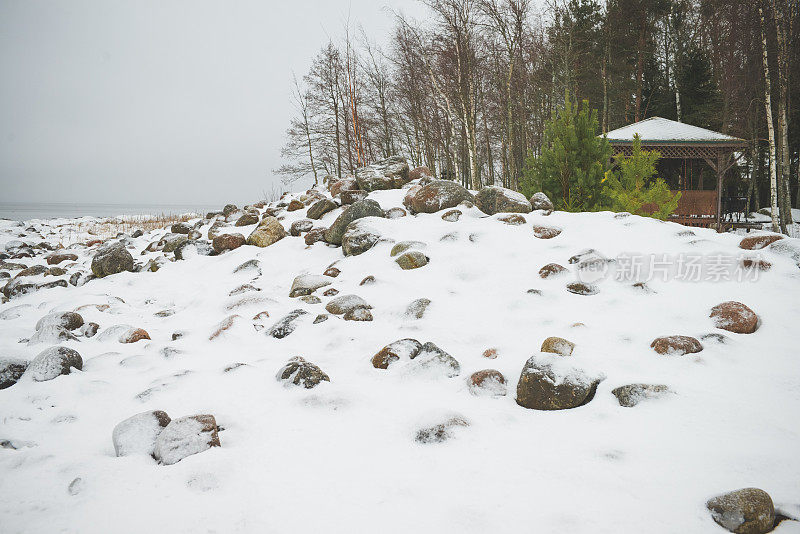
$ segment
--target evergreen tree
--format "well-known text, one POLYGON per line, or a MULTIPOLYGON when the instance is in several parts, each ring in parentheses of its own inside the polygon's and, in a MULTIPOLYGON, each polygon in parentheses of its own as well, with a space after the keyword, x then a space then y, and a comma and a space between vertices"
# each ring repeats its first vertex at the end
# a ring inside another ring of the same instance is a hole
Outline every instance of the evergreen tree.
POLYGON ((526 161, 521 187, 522 191, 527 197, 540 190, 551 198, 556 208, 568 211, 593 211, 601 208, 601 182, 609 167, 611 148, 606 136, 598 137, 598 124, 597 111, 589 108, 588 101, 584 100, 580 112, 567 93, 563 107, 555 111, 545 127, 540 155, 536 157, 531 154, 526 161))
POLYGON ((679 58, 677 69, 678 84, 681 89, 682 113, 681 121, 693 125, 716 130, 722 126, 722 101, 717 85, 714 79, 711 64, 706 54, 696 47, 692 47, 687 50, 685 57, 679 58))
POLYGON ((623 211, 638 215, 648 216, 663 220, 676 210, 681 193, 672 194, 663 179, 656 176, 656 164, 661 154, 657 151, 642 150, 639 137, 637 133, 634 137, 631 156, 620 158, 620 172, 607 171, 604 181, 604 193, 612 211, 623 211))

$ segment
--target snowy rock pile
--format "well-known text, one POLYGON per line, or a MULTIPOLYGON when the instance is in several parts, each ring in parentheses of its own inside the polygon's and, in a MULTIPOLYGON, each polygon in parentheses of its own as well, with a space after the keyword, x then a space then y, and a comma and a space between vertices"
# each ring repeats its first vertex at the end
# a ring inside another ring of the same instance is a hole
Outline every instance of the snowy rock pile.
POLYGON ((0 445, 0 466, 11 491, 0 506, 0 523, 13 531, 46 531, 68 526, 76 531, 296 530, 298 515, 314 530, 431 530, 469 532, 536 527, 546 532, 790 532, 800 514, 800 472, 795 461, 800 432, 789 420, 800 409, 795 334, 800 318, 800 240, 763 233, 742 237, 621 214, 557 212, 542 192, 530 198, 494 185, 472 192, 395 156, 311 190, 241 207, 234 205, 160 230, 131 232, 103 242, 88 238, 61 249, 70 221, 0 222, 0 445), (681 281, 675 269, 652 270, 674 259, 678 270, 687 257, 713 263, 713 278, 681 281), (98 525, 89 511, 100 500, 117 524, 98 525), (641 259, 638 272, 627 264, 641 259))

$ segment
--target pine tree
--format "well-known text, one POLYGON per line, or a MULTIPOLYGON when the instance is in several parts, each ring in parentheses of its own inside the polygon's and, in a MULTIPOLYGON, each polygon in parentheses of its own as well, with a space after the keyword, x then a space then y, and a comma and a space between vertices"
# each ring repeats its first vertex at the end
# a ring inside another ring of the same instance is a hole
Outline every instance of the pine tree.
POLYGON ((522 191, 527 197, 540 190, 552 199, 556 208, 568 211, 593 211, 601 208, 601 183, 610 161, 611 147, 605 136, 598 137, 598 124, 597 111, 589 108, 588 101, 584 100, 580 111, 566 93, 564 107, 556 110, 545 128, 540 156, 536 157, 531 154, 526 161, 521 187, 522 191))
POLYGON ((661 154, 657 151, 642 150, 640 137, 636 133, 634 137, 631 156, 624 157, 619 160, 620 172, 607 171, 604 181, 604 193, 610 208, 614 211, 623 211, 638 215, 648 216, 663 220, 676 210, 681 193, 672 194, 663 179, 656 176, 656 164, 661 154))

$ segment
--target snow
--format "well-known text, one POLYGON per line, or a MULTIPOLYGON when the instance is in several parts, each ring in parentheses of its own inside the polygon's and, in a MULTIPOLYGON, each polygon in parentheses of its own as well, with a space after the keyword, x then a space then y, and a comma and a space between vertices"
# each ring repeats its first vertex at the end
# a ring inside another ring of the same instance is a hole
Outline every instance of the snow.
POLYGON ((651 117, 643 120, 608 132, 607 137, 609 141, 633 141, 634 134, 638 133, 643 143, 668 142, 743 142, 741 139, 703 128, 659 117, 651 117))
MULTIPOLYGON (((608 259, 694 256, 740 258, 739 235, 695 229, 635 216, 615 218, 613 213, 530 213, 524 225, 512 226, 464 206, 458 223, 442 221, 440 212, 378 222, 384 240, 424 242, 429 265, 404 272, 389 254, 394 243, 382 240, 364 254, 344 258, 341 249, 288 237, 266 248, 245 246, 216 257, 197 256, 165 264, 158 272, 120 273, 76 287, 44 289, 0 305, 0 356, 32 360, 43 347, 18 342, 33 335, 37 321, 54 311, 77 310, 86 322, 99 323, 101 335, 59 343, 81 353, 84 370, 43 382, 24 380, 0 392, 0 437, 19 448, 0 448, 0 530, 4 532, 403 532, 414 531, 459 532, 514 531, 614 533, 722 532, 704 506, 709 497, 750 485, 768 491, 780 511, 799 513, 800 384, 796 332, 800 319, 800 274, 795 257, 775 251, 800 250, 797 238, 747 254, 773 263, 755 279, 680 280, 651 276, 648 294, 614 278, 617 261, 593 297, 568 293, 564 285, 576 280, 577 268, 568 258, 589 248, 608 259), (208 449, 204 438, 165 441, 165 453, 181 442, 180 462, 163 466, 146 454, 117 457, 111 433, 121 421, 150 410, 163 410, 173 419, 196 413, 216 416, 221 446, 208 449), (533 356, 604 378, 588 405, 550 412, 524 409, 515 403, 516 385, 525 362, 533 356), (312 304, 287 296, 297 275, 321 275, 334 261, 341 274, 329 282, 342 295, 357 295, 372 306, 373 321, 313 320, 335 296, 312 304), (414 361, 427 362, 432 355, 396 361, 383 371, 369 362, 382 347, 406 337, 433 343, 458 361, 460 373, 414 374, 414 361), (717 330, 709 314, 712 306, 733 299, 757 312, 762 325, 751 335, 717 330), (283 386, 274 375, 294 355, 319 366, 331 379, 311 389, 283 386), (654 338, 665 335, 701 335, 723 333, 726 341, 703 340, 703 352, 665 358, 648 347, 654 338), (675 394, 630 408, 620 406, 611 390, 631 383, 664 384, 675 394), (471 395, 467 379, 475 371, 496 368, 507 380, 507 396, 471 395), (420 430, 448 421, 456 415, 469 422, 444 442, 421 445, 414 440, 420 430), (543 339, 560 336, 576 344, 570 357, 538 353, 543 339), (294 322, 295 330, 281 339, 268 336, 269 328, 297 308, 308 312, 294 322), (123 345, 116 324, 145 329, 152 339, 123 345), (569 268, 568 275, 541 280, 538 270, 551 261, 569 268), (421 319, 408 320, 407 305, 420 297, 432 302, 421 319), (533 225, 561 228, 560 236, 544 241, 533 236, 533 225), (235 313, 241 317, 224 335, 208 340, 221 321, 235 313), (251 284, 262 291, 230 296, 241 284, 251 284), (234 273, 235 268, 253 259, 259 265, 234 273), (497 349, 496 360, 481 356, 489 348, 497 349), (373 284, 358 286, 368 274, 376 277, 373 284), (270 317, 250 321, 265 310, 270 317)), ((30 223, 50 242, 88 240, 63 221, 30 223)), ((139 253, 169 232, 164 228, 130 240, 135 261, 146 263, 160 252, 139 253)), ((0 250, 11 240, 39 242, 14 222, 0 221, 0 250)), ((401 206, 406 189, 370 193, 383 209, 401 206)), ((77 247, 78 264, 86 270, 94 250, 77 247)), ((286 229, 306 213, 300 209, 280 221, 286 229)), ((798 532, 797 522, 783 521, 775 533, 798 532)), ((329 226, 341 211, 333 210, 315 224, 329 226)), ((31 266, 41 258, 16 260, 31 266)))

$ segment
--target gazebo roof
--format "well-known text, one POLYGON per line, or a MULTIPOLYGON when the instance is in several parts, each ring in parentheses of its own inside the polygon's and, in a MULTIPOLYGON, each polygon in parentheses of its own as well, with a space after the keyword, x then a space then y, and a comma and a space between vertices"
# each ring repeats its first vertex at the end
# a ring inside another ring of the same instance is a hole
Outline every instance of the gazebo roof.
POLYGON ((607 137, 610 143, 620 145, 633 143, 634 134, 638 133, 643 145, 695 145, 718 146, 741 146, 746 142, 742 139, 703 128, 659 117, 652 117, 608 132, 607 137))

